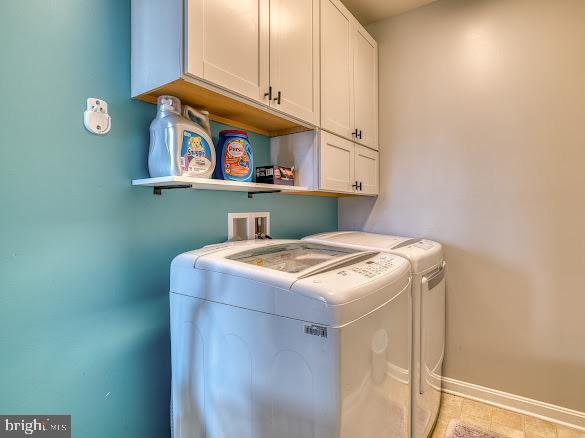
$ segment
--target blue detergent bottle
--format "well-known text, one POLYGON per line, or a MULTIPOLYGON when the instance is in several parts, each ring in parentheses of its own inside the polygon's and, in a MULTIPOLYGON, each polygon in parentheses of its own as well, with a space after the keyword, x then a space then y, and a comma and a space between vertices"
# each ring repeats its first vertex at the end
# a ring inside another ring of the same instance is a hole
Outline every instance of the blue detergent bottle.
POLYGON ((219 140, 217 146, 218 165, 216 167, 215 178, 234 181, 251 182, 254 168, 253 161, 253 152, 249 141, 247 132, 238 130, 222 130, 219 134, 219 140))

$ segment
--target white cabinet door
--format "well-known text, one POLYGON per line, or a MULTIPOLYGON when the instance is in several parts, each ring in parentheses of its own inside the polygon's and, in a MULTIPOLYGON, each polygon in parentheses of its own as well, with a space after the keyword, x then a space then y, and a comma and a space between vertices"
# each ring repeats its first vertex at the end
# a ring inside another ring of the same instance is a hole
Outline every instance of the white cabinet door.
POLYGON ((270 84, 272 88, 272 100, 271 104, 274 108, 312 124, 318 124, 319 84, 319 0, 270 0, 270 84))
POLYGON ((269 0, 187 0, 186 17, 186 28, 185 67, 186 73, 206 80, 234 92, 258 101, 266 102, 264 95, 268 88, 269 76, 269 0))
POLYGON ((372 195, 370 194, 378 194, 379 190, 379 153, 375 151, 357 144, 355 146, 355 177, 358 187, 356 193, 372 195))
POLYGON ((321 5, 321 127, 346 138, 352 138, 352 133, 354 129, 353 78, 353 66, 352 51, 354 28, 354 19, 338 0, 322 0, 321 5))
POLYGON ((363 28, 358 25, 356 29, 354 43, 354 112, 355 116, 354 129, 358 129, 358 134, 355 138, 356 141, 372 148, 378 149, 378 85, 377 62, 377 44, 363 28))
POLYGON ((354 143, 338 136, 321 131, 320 152, 320 189, 337 192, 353 192, 352 186, 355 182, 354 173, 354 143))

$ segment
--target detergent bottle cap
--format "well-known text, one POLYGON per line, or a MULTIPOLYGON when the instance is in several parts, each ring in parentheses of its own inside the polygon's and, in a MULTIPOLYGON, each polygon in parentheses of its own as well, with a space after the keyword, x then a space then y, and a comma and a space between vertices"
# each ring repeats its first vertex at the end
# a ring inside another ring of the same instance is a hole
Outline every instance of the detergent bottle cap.
POLYGON ((167 95, 163 95, 158 97, 158 101, 157 102, 159 111, 181 113, 181 104, 180 100, 176 97, 167 95))
POLYGON ((220 131, 219 135, 222 136, 230 136, 235 135, 242 136, 247 138, 248 137, 248 133, 246 131, 236 130, 231 129, 229 130, 224 130, 220 131))

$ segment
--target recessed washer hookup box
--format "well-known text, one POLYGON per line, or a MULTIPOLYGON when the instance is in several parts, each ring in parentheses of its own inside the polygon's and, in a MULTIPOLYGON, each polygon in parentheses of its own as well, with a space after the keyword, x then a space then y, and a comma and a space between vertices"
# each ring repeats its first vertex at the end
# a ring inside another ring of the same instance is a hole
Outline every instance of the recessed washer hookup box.
POLYGON ((256 167, 256 183, 263 183, 279 185, 287 185, 294 186, 294 168, 290 168, 281 166, 274 165, 272 166, 266 166, 256 167))

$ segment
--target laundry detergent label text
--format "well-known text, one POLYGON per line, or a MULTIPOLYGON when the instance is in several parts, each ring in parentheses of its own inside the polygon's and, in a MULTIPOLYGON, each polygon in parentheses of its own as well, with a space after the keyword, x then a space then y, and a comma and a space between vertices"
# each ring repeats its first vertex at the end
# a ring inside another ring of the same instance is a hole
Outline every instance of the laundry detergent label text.
POLYGON ((235 177, 245 177, 250 171, 250 161, 248 152, 244 141, 240 139, 230 140, 225 149, 224 166, 225 173, 235 177))
POLYGON ((207 140, 199 134, 184 129, 181 151, 180 162, 181 169, 183 176, 188 176, 193 174, 204 173, 208 172, 212 165, 212 157, 211 148, 207 140))

